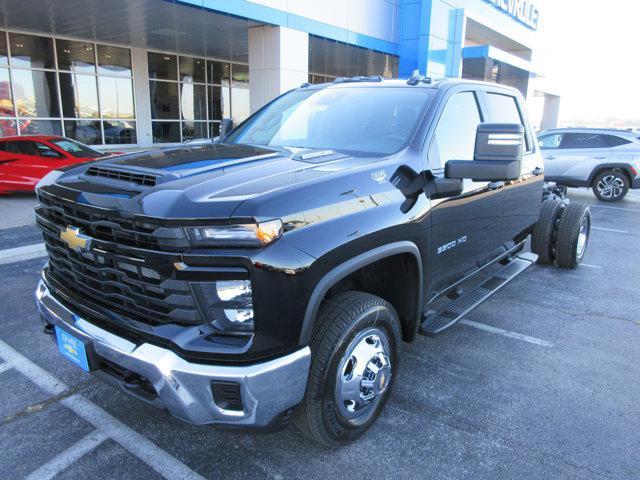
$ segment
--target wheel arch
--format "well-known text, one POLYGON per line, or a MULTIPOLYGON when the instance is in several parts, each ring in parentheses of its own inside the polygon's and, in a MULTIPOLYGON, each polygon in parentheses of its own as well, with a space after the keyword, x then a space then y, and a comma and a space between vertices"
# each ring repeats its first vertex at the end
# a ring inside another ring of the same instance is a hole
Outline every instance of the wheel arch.
POLYGON ((625 174, 630 186, 632 182, 633 176, 630 170, 630 165, 622 163, 606 163, 595 166, 587 182, 588 187, 593 187, 593 184, 596 177, 601 173, 608 170, 617 170, 621 171, 625 174))
POLYGON ((401 287, 394 290, 391 285, 387 285, 388 295, 379 295, 378 291, 364 290, 382 297, 394 306, 400 317, 403 337, 404 341, 411 341, 415 338, 420 322, 424 288, 424 281, 421 254, 418 248, 412 241, 400 241, 381 246, 365 252, 338 265, 324 275, 316 285, 311 295, 305 312, 300 335, 300 345, 308 345, 311 340, 315 320, 321 304, 330 292, 335 288, 353 279, 366 268, 374 266, 380 262, 406 259, 405 265, 411 269, 410 278, 406 279, 406 285, 415 285, 415 290, 401 287))

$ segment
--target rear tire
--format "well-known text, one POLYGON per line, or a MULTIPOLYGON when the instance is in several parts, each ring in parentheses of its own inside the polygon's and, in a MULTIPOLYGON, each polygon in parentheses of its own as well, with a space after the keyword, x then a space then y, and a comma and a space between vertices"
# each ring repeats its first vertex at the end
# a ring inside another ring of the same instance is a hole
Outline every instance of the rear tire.
POLYGON ((363 292, 345 292, 336 295, 323 303, 317 318, 311 343, 312 359, 305 397, 294 418, 294 423, 305 436, 328 447, 340 446, 358 437, 373 424, 385 405, 397 374, 398 358, 397 352, 401 341, 401 331, 398 317, 393 307, 381 298, 363 292))
POLYGON ((556 199, 551 199, 543 202, 538 221, 535 226, 532 235, 532 239, 531 248, 532 252, 538 255, 538 263, 545 264, 553 264, 555 259, 554 244, 559 219, 565 206, 563 201, 556 199))
POLYGON ((559 266, 563 268, 576 268, 582 260, 587 247, 591 225, 591 221, 590 210, 586 205, 577 203, 572 203, 567 206, 562 214, 558 227, 556 246, 556 260, 559 266))
POLYGON ((607 202, 615 202, 620 200, 625 197, 629 189, 629 181, 627 177, 623 172, 612 170, 607 170, 597 175, 593 181, 592 186, 593 193, 599 200, 607 202))

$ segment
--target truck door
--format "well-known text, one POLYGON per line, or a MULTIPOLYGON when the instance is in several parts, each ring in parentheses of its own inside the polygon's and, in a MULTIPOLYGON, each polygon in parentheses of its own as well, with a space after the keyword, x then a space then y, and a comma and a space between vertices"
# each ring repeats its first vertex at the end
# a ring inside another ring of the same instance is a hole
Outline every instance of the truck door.
POLYGON ((520 176, 517 180, 506 182, 502 190, 504 201, 504 211, 500 236, 500 242, 508 248, 524 238, 530 228, 537 222, 542 200, 544 175, 543 174, 543 161, 528 123, 523 110, 519 105, 518 100, 514 95, 498 92, 485 92, 484 97, 491 123, 502 123, 519 124, 524 127, 525 135, 525 143, 522 161, 522 167, 520 176))
MULTIPOLYGON (((431 291, 426 293, 429 297, 494 258, 500 243, 499 238, 503 206, 501 192, 488 182, 477 182, 465 180, 462 194, 454 197, 432 200, 432 246, 430 270, 430 279, 431 291)), ((477 125, 483 122, 476 93, 472 91, 459 91, 448 98, 439 116, 433 135, 426 143, 428 163, 433 175, 444 176, 444 165, 449 160, 466 160, 473 161, 477 125)))

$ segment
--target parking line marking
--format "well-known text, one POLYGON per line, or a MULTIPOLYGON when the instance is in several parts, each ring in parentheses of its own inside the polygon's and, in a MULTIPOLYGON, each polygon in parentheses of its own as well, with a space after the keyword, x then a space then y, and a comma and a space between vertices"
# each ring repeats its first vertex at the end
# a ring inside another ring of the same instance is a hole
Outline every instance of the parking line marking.
POLYGON ((43 257, 47 255, 46 249, 44 243, 36 244, 1 250, 0 251, 0 265, 18 262, 35 258, 43 257))
POLYGON ((590 227, 594 230, 599 230, 612 232, 617 233, 626 234, 629 232, 622 230, 605 228, 601 227, 590 227))
MULTIPOLYGON (((76 394, 59 401, 64 405, 140 459, 167 479, 183 479, 204 480, 204 478, 167 452, 163 450, 147 438, 132 429, 80 394, 76 394)), ((50 395, 58 395, 67 390, 67 386, 51 374, 37 365, 5 343, 0 339, 0 357, 11 364, 17 370, 50 395)))
POLYGON ((47 480, 53 478, 83 456, 90 452, 110 437, 99 430, 95 430, 89 434, 27 476, 25 480, 47 480))
POLYGON ((553 343, 544 340, 510 331, 465 319, 461 319, 460 323, 481 330, 520 340, 540 346, 550 348, 554 346, 553 343))
POLYGON ((1 364, 0 365, 0 374, 12 368, 12 364, 9 362, 5 362, 1 364))
POLYGON ((623 210, 627 211, 640 212, 640 209, 636 209, 619 207, 608 206, 602 205, 591 204, 588 206, 593 207, 609 209, 623 210))
POLYGON ((595 265, 588 264, 584 263, 581 263, 578 265, 590 268, 600 269, 604 268, 603 267, 595 265))

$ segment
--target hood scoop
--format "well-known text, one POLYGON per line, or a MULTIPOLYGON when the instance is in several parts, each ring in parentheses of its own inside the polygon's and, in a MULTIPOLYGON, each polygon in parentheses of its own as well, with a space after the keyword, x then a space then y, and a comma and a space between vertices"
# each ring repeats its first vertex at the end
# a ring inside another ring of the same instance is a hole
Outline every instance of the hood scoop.
POLYGON ((119 169, 100 166, 91 166, 85 173, 86 176, 91 177, 100 177, 112 180, 124 182, 145 187, 154 187, 159 181, 159 176, 146 173, 138 173, 119 169))

